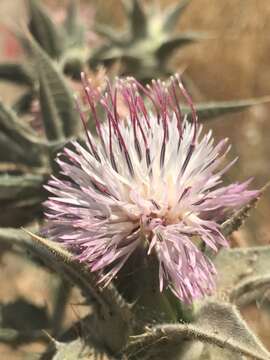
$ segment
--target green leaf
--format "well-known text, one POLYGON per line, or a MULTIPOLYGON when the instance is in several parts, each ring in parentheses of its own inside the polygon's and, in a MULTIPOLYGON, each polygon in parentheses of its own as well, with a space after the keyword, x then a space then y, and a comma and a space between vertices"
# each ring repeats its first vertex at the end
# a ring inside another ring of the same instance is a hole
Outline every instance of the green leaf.
MULTIPOLYGON (((15 200, 10 201, 6 200, 1 202, 0 211, 1 209, 0 226, 6 228, 10 227, 17 228, 23 225, 31 223, 35 220, 40 220, 42 217, 42 213, 41 202, 45 199, 43 198, 42 200, 40 194, 34 196, 25 198, 17 201, 15 200)), ((40 191, 43 191, 42 187, 40 191)))
MULTIPOLYGON (((14 247, 20 248, 28 251, 29 249, 31 250, 32 248, 31 243, 28 243, 29 238, 28 234, 20 229, 5 227, 0 228, 0 242, 2 246, 4 244, 6 248, 10 249, 14 247)), ((37 227, 33 228, 32 226, 31 230, 33 231, 37 231, 38 229, 37 227)))
MULTIPOLYGON (((198 360, 230 360, 232 359, 232 355, 231 351, 227 350, 228 349, 221 348, 211 345, 205 345, 202 353, 198 360)), ((233 356, 233 360, 246 360, 246 357, 244 357, 240 354, 236 354, 236 352, 233 356)))
POLYGON ((256 207, 257 203, 261 197, 263 191, 259 191, 257 196, 253 198, 246 204, 240 209, 237 211, 228 219, 221 224, 221 231, 225 237, 229 236, 235 231, 239 229, 249 215, 251 210, 256 207))
POLYGON ((131 337, 130 345, 127 349, 128 356, 136 353, 137 356, 146 351, 154 351, 155 354, 160 354, 178 344, 181 345, 181 341, 188 339, 214 345, 238 353, 248 356, 258 360, 270 360, 270 354, 247 326, 234 306, 222 303, 209 302, 202 307, 197 315, 197 322, 189 324, 167 324, 154 326, 149 329, 143 334, 131 337))
POLYGON ((26 67, 19 63, 14 63, 8 62, 10 63, 4 63, 0 64, 0 79, 12 82, 23 85, 31 86, 32 88, 34 81, 32 74, 28 71, 26 67))
POLYGON ((64 24, 64 30, 66 34, 66 47, 76 47, 83 46, 85 43, 85 29, 80 20, 79 15, 79 7, 78 2, 74 1, 75 0, 70 0, 67 8, 67 12, 64 24))
MULTIPOLYGON (((120 47, 123 46, 123 35, 110 26, 104 24, 100 24, 96 23, 94 28, 95 32, 99 35, 104 37, 111 42, 110 46, 107 45, 103 48, 111 48, 112 45, 115 45, 120 47)), ((98 53, 100 52, 99 50, 98 53)))
POLYGON ((27 332, 29 331, 19 331, 15 329, 9 328, 0 328, 0 342, 3 343, 15 346, 26 343, 32 343, 32 342, 48 340, 48 338, 44 332, 39 330, 33 331, 27 332))
POLYGON ((29 37, 29 45, 33 53, 34 61, 40 81, 40 102, 42 110, 42 114, 45 128, 46 128, 49 138, 60 139, 63 133, 65 137, 70 137, 78 135, 80 124, 75 108, 73 96, 63 76, 52 61, 48 56, 33 39, 29 37))
POLYGON ((94 331, 102 333, 103 339, 108 346, 117 351, 122 347, 124 342, 130 331, 132 316, 130 307, 122 298, 112 284, 103 289, 98 286, 96 275, 90 272, 87 266, 78 262, 70 253, 55 242, 41 238, 28 230, 23 231, 16 229, 12 229, 0 228, 0 242, 6 244, 13 244, 27 250, 37 256, 51 268, 73 284, 79 287, 88 301, 95 307, 95 315, 98 328, 94 331))
POLYGON ((224 249, 220 251, 214 260, 218 275, 217 280, 217 291, 215 295, 218 299, 221 296, 237 304, 242 305, 260 298, 265 289, 269 287, 270 271, 269 267, 270 257, 270 246, 262 246, 260 247, 237 248, 229 249, 224 249))
POLYGON ((3 205, 8 206, 14 206, 14 201, 16 204, 16 206, 23 206, 26 200, 34 198, 37 202, 39 198, 40 203, 44 198, 45 191, 43 191, 42 187, 44 180, 43 176, 37 175, 10 175, 6 174, 4 175, 0 175, 0 192, 1 208, 3 205))
POLYGON ((268 275, 263 275, 263 274, 245 279, 235 286, 230 295, 230 300, 239 306, 244 306, 259 300, 262 304, 266 298, 264 300, 264 293, 266 296, 269 291, 270 285, 270 273, 266 274, 268 275))
POLYGON ((192 0, 181 0, 175 5, 174 3, 172 6, 165 10, 165 13, 163 21, 163 28, 165 32, 171 33, 174 29, 176 26, 179 18, 191 1, 192 0))
POLYGON ((99 65, 101 61, 110 61, 112 62, 120 59, 121 61, 124 56, 123 54, 123 50, 119 47, 114 47, 106 46, 106 45, 98 49, 96 53, 92 54, 91 58, 88 60, 90 60, 90 64, 95 64, 95 66, 99 65))
POLYGON ((116 359, 107 354, 105 350, 100 348, 100 346, 95 347, 91 343, 91 339, 86 342, 82 339, 78 338, 74 340, 67 343, 56 343, 56 352, 52 359, 53 360, 73 360, 77 359, 84 360, 116 360, 116 359))
POLYGON ((0 101, 0 130, 2 131, 12 139, 16 141, 19 144, 26 147, 33 145, 32 138, 35 138, 35 134, 33 130, 28 126, 19 121, 15 113, 11 108, 7 107, 4 103, 0 101))
POLYGON ((46 193, 42 186, 46 179, 39 175, 7 175, 0 175, 0 209, 1 211, 0 226, 12 226, 17 227, 30 222, 36 216, 41 216, 41 203, 46 199, 46 193))
POLYGON ((65 20, 64 24, 64 28, 69 36, 71 36, 75 33, 76 33, 78 26, 78 14, 79 8, 78 3, 73 1, 74 0, 70 0, 67 7, 67 11, 65 20))
POLYGON ((206 38, 206 35, 205 35, 198 33, 192 32, 188 32, 190 33, 182 33, 179 35, 168 39, 164 41, 162 45, 158 48, 156 52, 156 56, 160 59, 161 62, 163 62, 177 49, 184 46, 188 45, 206 38))
POLYGON ((39 0, 28 0, 29 6, 29 11, 30 19, 29 28, 32 35, 48 55, 54 58, 56 58, 60 56, 62 52, 62 40, 58 30, 55 26, 51 19, 51 17, 46 11, 40 4, 39 0))
POLYGON ((45 74, 41 67, 39 70, 39 99, 41 112, 42 116, 43 124, 47 139, 55 141, 58 140, 62 140, 64 137, 63 124, 60 118, 55 102, 55 96, 51 91, 50 84, 48 84, 48 79, 45 74))
POLYGON ((1 133, 0 138, 0 148, 4 149, 5 145, 7 148, 5 152, 1 152, 0 158, 2 161, 6 161, 10 160, 23 162, 27 164, 39 165, 41 160, 39 147, 37 146, 38 140, 33 130, 27 125, 19 121, 14 111, 6 106, 0 101, 0 129, 1 133), (6 152, 8 148, 10 152, 6 152))
POLYGON ((40 329, 45 329, 49 327, 49 319, 46 306, 38 306, 31 303, 22 298, 17 298, 15 301, 6 303, 0 303, 0 321, 1 327, 10 328, 21 331, 32 331, 40 329), (20 316, 17 315, 20 314, 20 316))
POLYGON ((2 130, 0 133, 0 162, 3 163, 10 163, 8 162, 17 163, 28 163, 29 158, 26 158, 26 155, 24 150, 16 141, 12 141, 9 136, 7 136, 2 130))
MULTIPOLYGON (((255 359, 270 359, 270 353, 267 351, 242 318, 235 306, 224 303, 208 302, 202 307, 197 316, 196 326, 205 333, 206 336, 210 336, 209 341, 210 344, 214 344, 219 346, 219 340, 220 342, 221 348, 236 351, 236 356, 240 354, 251 357, 255 359), (223 341, 225 345, 221 345, 223 341)), ((232 355, 233 359, 235 354, 231 354, 232 355)))
POLYGON ((95 67, 102 62, 108 66, 112 61, 119 60, 123 61, 125 68, 124 74, 134 75, 144 83, 158 76, 166 76, 171 74, 167 68, 165 62, 174 50, 180 47, 202 39, 210 39, 205 34, 192 32, 185 32, 174 37, 172 35, 171 27, 173 28, 176 24, 177 19, 189 2, 185 0, 178 2, 178 6, 160 11, 159 7, 149 3, 145 9, 143 0, 121 0, 126 13, 127 21, 127 25, 121 33, 114 29, 107 28, 103 26, 97 27, 100 34, 106 37, 107 42, 96 49, 92 54, 88 61, 91 67, 95 67), (139 64, 136 68, 132 67, 135 62, 139 64), (133 57, 132 61, 126 62, 125 60, 133 57))
POLYGON ((131 8, 128 17, 129 17, 129 21, 131 28, 131 32, 133 39, 144 38, 147 34, 147 19, 145 14, 141 3, 140 0, 131 0, 131 8))
POLYGON ((72 53, 67 56, 66 56, 63 62, 63 73, 72 79, 76 81, 81 81, 81 74, 85 69, 85 61, 84 57, 79 55, 73 54, 72 53))
POLYGON ((13 105, 12 108, 17 115, 18 116, 23 115, 30 112, 32 104, 35 98, 35 92, 31 90, 25 93, 18 98, 13 105))
POLYGON ((53 241, 48 240, 27 231, 30 236, 26 244, 32 246, 32 251, 44 261, 47 265, 51 267, 66 279, 80 288, 87 300, 96 305, 96 314, 98 317, 98 325, 109 346, 114 350, 119 351, 126 339, 130 330, 132 314, 128 305, 114 287, 112 284, 103 289, 98 286, 97 274, 90 272, 88 267, 84 263, 80 263, 75 257, 64 248, 53 241), (115 323, 118 324, 118 331, 115 333, 115 323))
MULTIPOLYGON (((225 102, 220 101, 214 102, 196 103, 195 105, 200 122, 201 121, 211 120, 216 118, 219 116, 227 114, 234 113, 245 110, 252 106, 268 103, 270 101, 270 97, 263 97, 259 98, 253 98, 244 100, 230 101, 223 101, 225 102)), ((183 106, 182 108, 184 113, 190 114, 191 112, 189 108, 183 106)))

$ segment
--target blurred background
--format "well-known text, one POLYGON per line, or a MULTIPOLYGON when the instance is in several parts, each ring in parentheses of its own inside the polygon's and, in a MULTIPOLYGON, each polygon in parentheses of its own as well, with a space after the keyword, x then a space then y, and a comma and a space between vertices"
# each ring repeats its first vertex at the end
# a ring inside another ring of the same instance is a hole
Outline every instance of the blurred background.
MULTIPOLYGON (((270 96, 270 0, 192 0, 181 16, 175 31, 202 31, 208 34, 208 38, 182 48, 175 52, 169 61, 174 72, 184 70, 190 81, 190 90, 195 101, 214 101, 237 100, 270 96)), ((239 113, 226 115, 209 121, 206 126, 213 129, 216 140, 229 136, 232 147, 230 157, 240 156, 238 162, 229 173, 229 179, 242 181, 254 176, 252 187, 259 188, 269 181, 270 173, 270 104, 261 104, 239 113)), ((7 252, 0 259, 0 303, 12 302, 19 297, 26 298, 30 296, 33 303, 39 306, 50 306, 47 300, 51 295, 51 276, 38 268, 33 268, 26 260, 7 252)), ((24 56, 15 37, 9 29, 23 25, 27 18, 24 0, 0 0, 0 61, 16 60, 24 56)), ((248 220, 246 226, 235 234, 232 243, 241 246, 250 245, 261 245, 270 243, 270 224, 269 220, 270 208, 270 193, 268 189, 248 220)), ((107 0, 85 1, 81 0, 80 3, 84 10, 81 15, 83 22, 89 22, 89 46, 99 40, 92 27, 94 23, 107 24, 121 29, 125 19, 120 0, 107 0)), ((243 310, 245 317, 270 351, 270 311, 266 308, 259 309, 255 306, 250 306, 243 310)), ((42 342, 12 348, 7 345, 0 345, 0 358, 8 360, 26 358, 30 353, 37 354, 44 348, 42 342)), ((22 90, 8 82, 0 81, 0 97, 9 104, 22 90)), ((55 21, 61 21, 67 1, 53 0, 45 0, 41 3, 48 6, 55 21)), ((70 304, 67 309, 70 321, 77 320, 83 308, 70 304)), ((155 3, 162 8, 178 0, 149 0, 142 3, 148 4, 155 3)))

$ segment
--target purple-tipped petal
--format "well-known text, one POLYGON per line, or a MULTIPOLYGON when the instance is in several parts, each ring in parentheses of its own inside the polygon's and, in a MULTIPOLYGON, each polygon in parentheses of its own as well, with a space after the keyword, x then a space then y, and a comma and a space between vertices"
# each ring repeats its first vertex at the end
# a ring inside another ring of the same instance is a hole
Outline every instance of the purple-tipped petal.
MULTIPOLYGON (((100 275, 99 281, 104 285, 108 284, 135 252, 138 247, 145 248, 145 257, 155 255, 159 263, 160 290, 167 286, 183 301, 189 303, 198 298, 211 294, 215 286, 215 267, 195 243, 199 241, 216 252, 222 247, 228 246, 227 241, 220 232, 220 223, 226 217, 258 195, 257 191, 248 190, 249 181, 220 187, 223 174, 233 165, 235 161, 221 167, 229 148, 226 138, 215 146, 211 131, 204 135, 202 125, 198 125, 198 119, 190 97, 181 83, 178 76, 172 78, 170 84, 166 85, 158 80, 145 88, 133 78, 118 79, 113 87, 108 83, 107 92, 103 94, 95 90, 84 75, 83 82, 88 103, 96 126, 97 139, 86 129, 86 142, 84 146, 72 140, 73 149, 65 148, 56 160, 61 170, 61 178, 52 177, 45 188, 53 195, 45 203, 48 226, 43 230, 46 235, 68 247, 80 261, 87 263, 90 269, 100 275), (191 108, 192 118, 190 123, 181 112, 178 99, 179 95, 183 96, 191 108), (96 109, 98 104, 101 108, 106 121, 102 122, 96 109), (119 111, 119 104, 126 106, 126 111, 119 111)), ((77 106, 85 126, 87 116, 77 106)))

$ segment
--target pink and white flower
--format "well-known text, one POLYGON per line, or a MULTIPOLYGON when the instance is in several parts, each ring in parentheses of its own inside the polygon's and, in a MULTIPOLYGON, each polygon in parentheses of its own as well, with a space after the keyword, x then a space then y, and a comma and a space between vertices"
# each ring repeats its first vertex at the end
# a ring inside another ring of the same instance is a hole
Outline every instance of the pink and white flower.
MULTIPOLYGON (((110 282, 139 247, 145 250, 145 256, 155 256, 159 264, 160 292, 166 285, 185 303, 212 293, 215 285, 215 267, 200 248, 198 241, 215 251, 229 245, 220 230, 220 223, 231 213, 257 195, 257 191, 247 190, 249 182, 237 183, 227 186, 222 185, 222 176, 234 162, 229 163, 225 168, 221 166, 229 149, 226 139, 214 145, 211 131, 206 134, 202 133, 202 125, 198 125, 196 112, 189 95, 184 88, 178 76, 174 76, 168 85, 154 80, 150 86, 144 87, 133 78, 117 79, 113 86, 108 81, 107 92, 103 94, 91 86, 87 79, 83 78, 85 92, 96 127, 97 138, 86 129, 87 141, 83 146, 77 141, 72 142, 73 148, 66 147, 56 160, 62 172, 58 178, 52 177, 46 188, 52 195, 46 203, 48 223, 46 230, 47 236, 62 243, 73 252, 79 260, 88 264, 91 270, 99 274, 101 283, 106 284, 110 282), (192 116, 189 120, 181 111, 179 103, 179 95, 183 96, 190 107, 192 116), (120 112, 119 107, 123 108, 123 102, 128 110, 120 112), (104 115, 106 121, 101 121, 100 112, 104 115)), ((85 112, 79 110, 82 121, 86 124, 85 112)))

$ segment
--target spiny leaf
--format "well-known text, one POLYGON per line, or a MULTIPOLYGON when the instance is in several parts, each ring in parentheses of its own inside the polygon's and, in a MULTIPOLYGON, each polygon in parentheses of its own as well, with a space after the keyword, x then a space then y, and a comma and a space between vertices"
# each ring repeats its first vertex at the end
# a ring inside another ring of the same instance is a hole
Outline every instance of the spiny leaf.
POLYGON ((45 333, 39 330, 33 331, 19 331, 15 329, 7 328, 0 328, 0 342, 15 346, 21 344, 30 342, 41 341, 47 340, 45 333))
POLYGON ((247 326, 236 309, 232 305, 210 302, 202 307, 197 316, 197 321, 193 324, 170 324, 155 326, 149 329, 146 333, 131 337, 131 341, 127 353, 129 354, 136 353, 138 357, 140 349, 142 352, 154 346, 157 354, 164 349, 179 343, 184 339, 189 339, 215 345, 253 358, 259 360, 270 360, 270 354, 263 346, 247 326))
POLYGON ((46 127, 49 127, 49 122, 51 122, 51 127, 55 129, 63 128, 64 133, 66 137, 69 137, 77 135, 80 127, 77 114, 74 108, 74 104, 73 97, 68 87, 64 78, 53 62, 34 40, 33 38, 29 37, 28 39, 29 45, 32 51, 36 68, 41 81, 42 94, 45 95, 45 99, 39 99, 47 110, 44 116, 48 116, 50 112, 53 117, 44 119, 47 123, 46 127), (60 120, 62 124, 59 124, 60 120), (47 109, 46 104, 49 108, 47 109))
POLYGON ((27 242, 29 238, 27 234, 18 229, 12 228, 0 228, 0 243, 7 245, 10 249, 14 246, 22 248, 26 248, 26 250, 32 249, 31 245, 33 244, 27 242))
POLYGON ((220 251, 214 260, 218 275, 217 280, 217 287, 218 287, 216 296, 222 295, 222 297, 226 296, 226 298, 238 304, 244 304, 244 300, 252 299, 255 300, 257 296, 261 295, 267 286, 270 275, 269 263, 270 261, 270 246, 262 246, 260 247, 237 248, 229 249, 224 249, 220 251))
POLYGON ((11 163, 9 162, 16 163, 28 163, 28 157, 27 160, 25 155, 26 155, 24 150, 16 141, 12 141, 5 133, 6 132, 2 131, 0 133, 0 159, 1 163, 11 163))
POLYGON ((79 46, 83 46, 85 41, 85 30, 81 23, 80 19, 79 18, 79 7, 78 2, 74 1, 75 0, 70 0, 67 8, 67 12, 64 24, 64 28, 66 35, 66 47, 74 46, 78 47, 79 46))
POLYGON ((39 99, 42 116, 44 129, 48 140, 61 141, 64 137, 63 125, 59 116, 57 108, 55 104, 55 99, 48 83, 48 80, 42 68, 39 68, 39 99))
MULTIPOLYGON (((228 349, 221 348, 211 345, 207 345, 209 344, 205 345, 204 344, 204 348, 203 352, 199 358, 199 360, 230 360, 232 359, 232 355, 231 351, 227 350, 228 349)), ((233 356, 233 360, 246 360, 246 357, 244 357, 240 354, 235 353, 233 356)))
POLYGON ((202 38, 202 34, 197 33, 187 32, 175 37, 172 36, 171 31, 166 30, 166 22, 171 22, 172 28, 175 24, 175 19, 185 7, 185 1, 175 8, 169 10, 166 15, 166 10, 161 12, 156 6, 150 6, 144 10, 143 5, 143 1, 137 0, 122 0, 123 5, 126 13, 128 27, 119 34, 113 29, 109 29, 102 27, 98 32, 107 38, 107 43, 96 49, 88 61, 90 65, 94 67, 101 61, 109 65, 113 61, 117 60, 122 60, 125 75, 136 73, 136 77, 144 83, 157 76, 166 76, 172 73, 166 68, 165 63, 172 51, 181 46, 193 42, 202 38))
MULTIPOLYGON (((94 29, 97 34, 106 38, 113 44, 116 45, 121 46, 123 41, 122 37, 122 33, 117 32, 115 29, 107 25, 103 24, 98 24, 97 22, 94 29)), ((107 46, 103 47, 107 49, 109 47, 107 46)), ((99 50, 98 54, 100 52, 99 50)))
POLYGON ((28 0, 29 6, 30 21, 29 26, 30 32, 46 53, 50 55, 51 57, 56 58, 60 56, 62 52, 62 40, 58 31, 51 19, 49 15, 44 8, 40 5, 39 1, 35 0, 28 0))
POLYGON ((31 106, 35 98, 35 92, 31 90, 25 93, 18 98, 12 106, 12 108, 17 115, 18 116, 23 115, 27 113, 31 110, 31 106))
POLYGON ((70 275, 70 280, 76 285, 77 285, 86 291, 85 295, 96 298, 96 300, 104 310, 109 313, 108 308, 109 304, 117 309, 120 300, 119 295, 113 286, 108 286, 102 290, 97 284, 97 278, 95 273, 91 273, 88 267, 84 263, 80 263, 74 256, 65 249, 53 241, 43 238, 32 233, 27 230, 25 230, 29 235, 32 240, 35 249, 38 255, 41 255, 44 260, 48 259, 51 264, 57 268, 59 266, 63 266, 67 271, 67 275, 70 275), (105 302, 102 298, 106 298, 105 302), (57 264, 53 265, 55 261, 57 264))
POLYGON ((218 341, 224 342, 224 346, 220 346, 226 349, 235 351, 243 355, 250 356, 255 359, 270 359, 270 354, 264 347, 244 321, 236 307, 232 305, 224 303, 208 302, 200 310, 197 316, 196 326, 203 329, 205 333, 210 335, 213 338, 208 342, 218 345, 218 341), (214 343, 216 339, 217 343, 214 343))
MULTIPOLYGON (((0 101, 0 129, 6 136, 10 138, 10 140, 15 142, 16 144, 24 149, 27 149, 28 153, 24 156, 26 162, 32 162, 33 160, 32 156, 30 156, 32 148, 35 147, 35 143, 37 143, 37 139, 33 130, 28 126, 19 121, 14 111, 6 106, 0 101)), ((36 161, 38 163, 38 155, 36 161)))
POLYGON ((64 24, 64 27, 68 35, 71 35, 76 31, 78 23, 78 3, 73 1, 74 0, 70 0, 67 7, 67 12, 64 24))
POLYGON ((178 3, 176 5, 174 4, 166 10, 165 9, 165 14, 163 22, 163 28, 166 32, 170 33, 175 27, 179 18, 191 1, 192 0, 180 0, 182 1, 178 1, 178 3))
POLYGON ((34 80, 32 74, 28 71, 26 67, 19 63, 14 63, 8 62, 10 63, 1 63, 0 66, 0 79, 12 82, 19 84, 30 86, 34 86, 33 85, 34 80))
POLYGON ((1 211, 0 226, 12 226, 16 227, 33 220, 33 216, 37 215, 40 216, 40 205, 43 200, 45 200, 46 194, 43 188, 44 179, 43 176, 35 175, 10 175, 6 174, 0 176, 0 209, 1 211))
POLYGON ((122 50, 121 48, 116 46, 114 47, 106 46, 106 45, 100 48, 94 53, 92 55, 89 59, 89 62, 92 67, 96 67, 102 62, 114 62, 120 59, 121 61, 125 60, 125 56, 130 56, 128 55, 124 55, 122 50))
POLYGON ((259 191, 257 196, 253 198, 246 204, 240 209, 233 214, 229 219, 222 223, 221 227, 221 231, 225 237, 229 236, 230 235, 235 231, 239 229, 249 215, 251 210, 257 205, 257 203, 261 197, 263 191, 259 191))
MULTIPOLYGON (((199 119, 202 121, 211 120, 216 118, 219 116, 229 113, 235 113, 247 109, 252 106, 268 103, 270 101, 270 97, 262 97, 260 98, 255 98, 243 100, 234 101, 214 102, 196 103, 195 105, 199 119)), ((182 108, 184 113, 190 114, 191 112, 189 108, 183 106, 182 108)))
POLYGON ((32 233, 25 229, 25 232, 29 235, 28 242, 31 241, 32 246, 35 253, 47 264, 51 266, 54 270, 58 271, 74 284, 79 286, 87 297, 91 297, 93 296, 97 298, 103 306, 105 306, 102 300, 99 296, 99 291, 95 289, 96 283, 95 275, 93 275, 77 261, 74 258, 67 250, 60 246, 55 242, 43 238, 32 233))
POLYGON ((250 277, 242 281, 237 285, 234 288, 231 292, 230 297, 231 301, 239 306, 244 306, 249 304, 260 299, 263 303, 264 294, 269 294, 270 284, 270 271, 269 274, 250 277))
POLYGON ((202 34, 193 32, 188 32, 190 33, 182 33, 179 35, 168 39, 163 42, 157 50, 156 53, 157 57, 159 58, 161 62, 163 62, 170 56, 171 56, 172 52, 181 47, 184 46, 188 45, 201 40, 205 38, 206 36, 202 34))
POLYGON ((147 21, 146 16, 142 7, 140 0, 131 0, 131 9, 129 13, 130 24, 131 28, 131 33, 134 34, 135 38, 142 38, 146 35, 147 29, 147 21))
POLYGON ((79 338, 75 340, 68 343, 57 343, 56 348, 56 352, 52 359, 53 360, 73 360, 77 359, 84 360, 113 360, 113 357, 106 354, 105 350, 102 350, 84 342, 82 339, 79 338))
POLYGON ((42 190, 42 185, 44 180, 43 176, 37 175, 10 175, 6 174, 4 175, 0 175, 0 194, 1 206, 5 202, 12 203, 12 201, 16 201, 18 203, 23 200, 28 198, 35 197, 39 197, 41 202, 44 197, 44 193, 42 190))
POLYGON ((45 239, 25 230, 30 236, 27 242, 32 241, 32 250, 47 264, 69 281, 77 286, 81 289, 84 296, 92 303, 94 302, 98 319, 97 323, 101 332, 106 340, 108 346, 115 351, 119 351, 130 331, 132 315, 129 306, 117 291, 112 284, 103 289, 98 286, 98 280, 96 274, 90 272, 86 265, 76 260, 74 256, 55 242, 45 239), (118 331, 115 333, 115 321, 118 325, 118 331))

